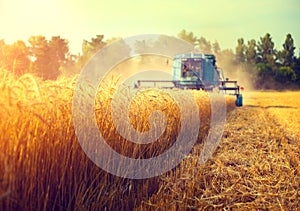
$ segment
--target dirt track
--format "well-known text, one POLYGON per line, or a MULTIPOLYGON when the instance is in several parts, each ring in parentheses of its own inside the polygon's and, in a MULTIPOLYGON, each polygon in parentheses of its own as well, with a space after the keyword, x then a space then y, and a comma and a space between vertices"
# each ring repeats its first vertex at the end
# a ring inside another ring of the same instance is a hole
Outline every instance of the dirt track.
MULTIPOLYGON (((244 205, 239 206, 239 203, 233 202, 228 206, 238 207, 242 207, 246 206, 260 208, 264 207, 283 208, 299 207, 298 201, 300 196, 299 190, 300 178, 300 153, 299 114, 300 108, 298 100, 299 92, 251 92, 244 95, 245 107, 237 108, 228 116, 225 132, 215 159, 224 163, 224 168, 222 171, 229 172, 229 175, 239 175, 238 179, 231 181, 230 189, 234 190, 237 202, 249 197, 244 205)), ((224 179, 223 183, 229 182, 224 179)))
POLYGON ((300 110, 299 102, 294 100, 300 96, 299 92, 280 93, 276 92, 251 92, 244 95, 245 105, 232 111, 228 115, 222 140, 213 157, 203 165, 197 164, 197 153, 193 153, 190 159, 185 160, 175 174, 165 178, 162 190, 152 196, 150 200, 144 203, 145 207, 157 208, 170 209, 197 209, 201 208, 218 209, 236 208, 241 209, 277 209, 292 210, 299 209, 300 187, 300 159, 299 131, 294 129, 299 126, 299 118, 298 114, 300 110), (293 99, 288 98, 293 95, 293 99))

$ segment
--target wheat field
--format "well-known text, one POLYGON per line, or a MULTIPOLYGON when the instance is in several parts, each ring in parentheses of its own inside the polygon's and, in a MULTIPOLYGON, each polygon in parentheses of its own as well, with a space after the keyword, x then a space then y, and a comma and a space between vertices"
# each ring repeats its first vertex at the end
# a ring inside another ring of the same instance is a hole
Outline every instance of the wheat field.
MULTIPOLYGON (((300 170, 299 165, 299 120, 298 115, 300 106, 295 99, 300 96, 299 92, 278 93, 274 92, 253 92, 245 93, 245 107, 235 108, 234 97, 226 97, 227 119, 221 143, 211 159, 201 165, 197 162, 209 129, 210 119, 210 105, 207 93, 200 91, 191 91, 199 110, 199 117, 202 122, 200 126, 198 140, 191 153, 174 169, 160 176, 148 179, 136 180, 118 177, 101 170, 85 155, 76 137, 72 117, 72 99, 77 78, 68 78, 53 82, 41 81, 30 74, 17 78, 2 70, 0 77, 0 110, 1 114, 0 127, 0 210, 7 210, 115 210, 153 210, 220 209, 253 209, 257 208, 270 209, 299 209, 300 170)), ((122 138, 117 132, 113 124, 110 107, 112 96, 116 89, 115 83, 109 83, 99 88, 95 102, 96 110, 97 124, 108 144, 121 154, 134 158, 147 158, 158 155, 170 147, 176 139, 180 126, 180 117, 176 103, 166 94, 160 90, 153 89, 138 96, 132 101, 129 111, 130 122, 136 130, 141 132, 149 130, 148 117, 153 110, 160 110, 166 115, 167 126, 162 136, 154 144, 136 145, 122 138)), ((185 105, 188 111, 189 105, 185 105)))

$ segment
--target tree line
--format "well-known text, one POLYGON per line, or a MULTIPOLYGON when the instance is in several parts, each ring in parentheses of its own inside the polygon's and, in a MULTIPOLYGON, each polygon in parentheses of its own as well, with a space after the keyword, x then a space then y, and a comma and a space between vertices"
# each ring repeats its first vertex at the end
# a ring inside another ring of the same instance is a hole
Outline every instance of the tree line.
MULTIPOLYGON (((295 56, 295 48, 294 40, 291 34, 287 34, 280 49, 276 49, 271 36, 268 32, 257 40, 253 39, 246 41, 242 38, 237 39, 237 45, 234 50, 230 49, 226 49, 222 50, 218 42, 211 42, 205 38, 195 36, 193 32, 188 32, 182 29, 177 36, 192 44, 203 53, 212 53, 216 55, 218 62, 222 65, 226 73, 229 69, 237 74, 242 73, 246 73, 253 83, 254 87, 259 89, 278 88, 300 87, 300 56, 295 56)), ((6 44, 4 40, 0 40, 0 69, 5 69, 13 73, 18 76, 28 73, 33 74, 46 80, 55 80, 61 75, 69 76, 79 72, 92 56, 103 47, 120 38, 112 38, 104 41, 104 35, 98 35, 90 40, 83 40, 82 45, 82 52, 77 55, 71 54, 68 40, 54 35, 49 41, 43 36, 31 36, 28 40, 27 46, 24 41, 17 41, 12 44, 6 44)), ((144 43, 136 43, 137 48, 143 47, 144 43)))
POLYGON ((0 40, 0 69, 4 69, 9 71, 18 76, 28 73, 38 76, 45 80, 56 80, 61 75, 69 76, 79 72, 83 66, 97 51, 104 47, 107 43, 103 41, 104 35, 97 35, 89 41, 83 39, 82 48, 82 53, 78 55, 71 54, 70 52, 68 40, 64 39, 59 36, 54 36, 48 41, 45 36, 38 35, 40 36, 31 36, 28 40, 29 45, 26 45, 24 41, 19 40, 12 44, 6 44, 4 40, 0 40))
POLYGON ((252 82, 254 88, 261 89, 273 89, 296 88, 300 88, 300 55, 296 56, 295 51, 296 49, 292 35, 288 33, 280 49, 275 49, 275 45, 269 32, 267 33, 258 40, 252 39, 246 42, 242 37, 237 40, 237 45, 234 50, 230 49, 221 50, 220 46, 216 40, 214 44, 202 37, 199 38, 193 34, 194 33, 183 30, 177 35, 181 38, 193 44, 202 52, 215 54, 220 63, 224 65, 225 71, 235 71, 237 75, 246 75, 252 82))

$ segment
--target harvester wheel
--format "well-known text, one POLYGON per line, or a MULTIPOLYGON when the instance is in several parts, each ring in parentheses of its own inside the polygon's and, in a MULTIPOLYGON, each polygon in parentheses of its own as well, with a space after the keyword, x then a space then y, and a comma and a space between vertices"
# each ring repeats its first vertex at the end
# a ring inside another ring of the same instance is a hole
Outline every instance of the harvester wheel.
POLYGON ((236 102, 236 106, 241 107, 243 104, 243 97, 240 93, 238 96, 237 94, 236 102))

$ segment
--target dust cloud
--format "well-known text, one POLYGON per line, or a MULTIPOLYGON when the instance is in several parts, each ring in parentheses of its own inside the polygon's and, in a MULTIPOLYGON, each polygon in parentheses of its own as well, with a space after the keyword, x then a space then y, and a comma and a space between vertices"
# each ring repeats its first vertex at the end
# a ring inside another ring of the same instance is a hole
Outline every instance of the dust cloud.
POLYGON ((122 84, 126 86, 132 86, 138 80, 173 80, 171 75, 172 71, 172 59, 164 56, 152 55, 144 55, 140 56, 134 57, 120 63, 111 69, 111 71, 107 74, 106 79, 114 78, 118 78, 118 84, 122 84))
MULTIPOLYGON (((217 56, 217 64, 218 68, 222 69, 224 73, 225 78, 229 78, 229 80, 235 80, 237 81, 239 86, 244 87, 245 91, 249 91, 254 90, 255 85, 254 82, 253 78, 254 78, 253 74, 250 73, 249 68, 248 69, 244 66, 240 64, 236 64, 233 60, 233 58, 220 58, 219 61, 217 56)), ((250 71, 253 72, 255 71, 250 71)))

